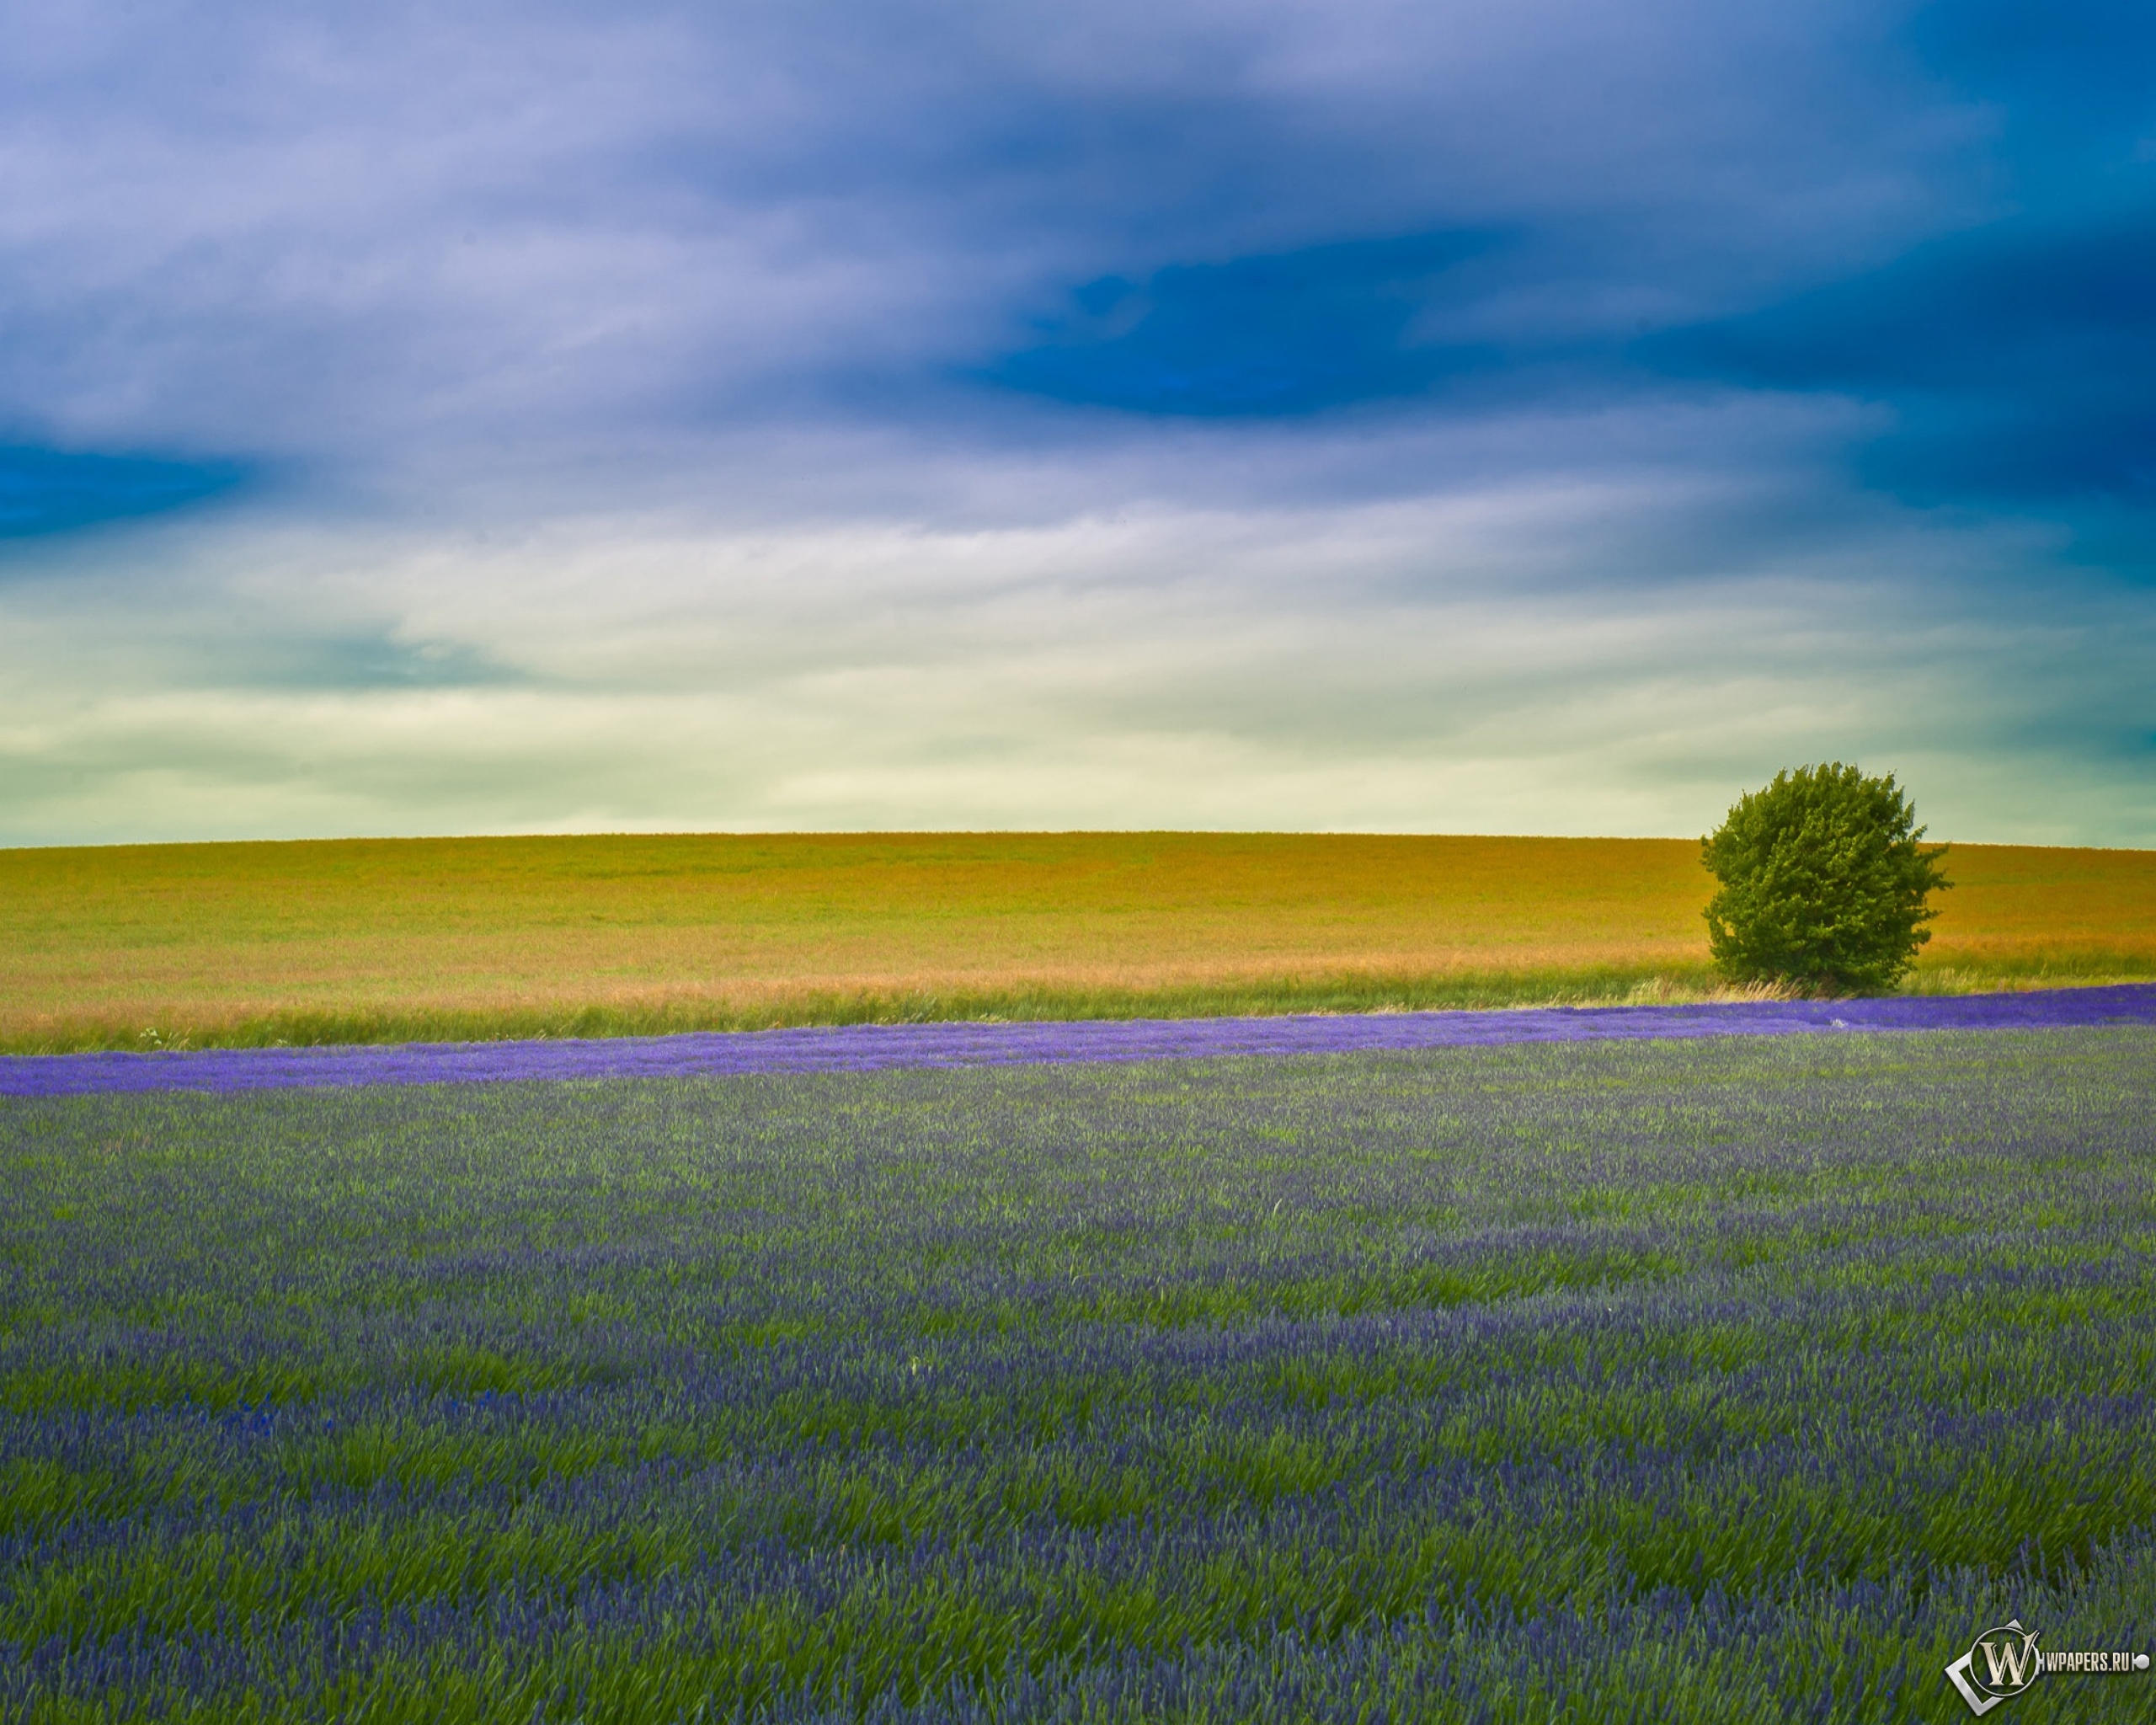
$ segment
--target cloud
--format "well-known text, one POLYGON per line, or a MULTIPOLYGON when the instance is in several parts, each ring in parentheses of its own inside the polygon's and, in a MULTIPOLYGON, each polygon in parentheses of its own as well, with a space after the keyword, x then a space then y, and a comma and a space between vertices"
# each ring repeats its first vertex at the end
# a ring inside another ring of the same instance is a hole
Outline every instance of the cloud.
POLYGON ((1942 831, 2146 840, 2148 557, 2148 116, 2125 65, 2148 29, 2131 8, 1714 6, 1703 0, 970 3, 250 8, 200 0, 154 13, 17 7, 0 84, 0 832, 19 838, 654 825, 1196 824, 1694 830, 1744 784, 1795 760, 1849 753, 1946 788, 1942 831))
POLYGON ((1481 235, 1433 235, 1331 245, 1211 265, 1165 268, 1139 287, 1118 276, 1102 277, 1073 291, 1071 314, 1046 322, 1048 341, 1011 355, 986 374, 992 382, 1062 402, 1105 405, 1142 413, 1216 417, 1293 414, 1333 406, 1421 394, 1447 377, 1495 366, 1501 355, 1485 347, 1415 339, 1417 328, 1457 266, 1490 243, 1481 235))
POLYGON ((1932 522, 1721 550, 1719 572, 1583 589, 1568 571, 1591 558, 1649 569, 1683 523, 1749 514, 1741 481, 1667 471, 1654 481, 1468 488, 1452 496, 1195 510, 1171 505, 997 531, 857 523, 749 534, 648 516, 597 519, 451 546, 408 528, 366 542, 307 527, 243 540, 207 531, 177 566, 13 595, 0 638, 0 800, 13 840, 291 831, 1118 825, 1674 833, 1705 830, 1739 788, 1796 760, 1838 757, 1898 767, 1941 836, 1965 838, 2156 838, 2156 805, 2121 715, 2152 728, 2143 670, 2156 633, 2118 607, 2047 595, 1986 618, 1951 603, 1972 560, 2019 563, 2041 547, 1932 522), (295 660, 308 638, 375 644, 342 665, 295 660), (183 593, 151 612, 133 601, 150 579, 183 593), (83 601, 107 620, 91 644, 71 623, 83 601))
POLYGON ((2068 226, 2039 217, 2015 219, 1920 247, 1888 267, 1738 318, 1673 333, 1641 344, 1648 358, 1677 371, 1747 388, 1839 392, 1889 403, 1897 426, 1866 454, 1866 473, 1904 497, 2006 505, 2108 499, 2156 504, 2156 206, 2148 206, 2068 226))
POLYGON ((0 81, 0 302, 13 338, 0 352, 0 416, 77 447, 169 446, 260 452, 332 477, 384 476, 421 494, 483 474, 526 472, 545 494, 562 471, 693 466, 698 436, 754 425, 963 419, 942 388, 952 369, 994 365, 1011 328, 1075 286, 1117 274, 1169 294, 1155 333, 1188 347, 1166 324, 1239 307, 1244 371, 1299 294, 1322 297, 1335 359, 1369 375, 1377 271, 1416 235, 1526 227, 1550 239, 1487 312, 1518 336, 1712 309, 1759 270, 1882 255, 1891 231, 1927 218, 1924 168, 1941 151, 1859 61, 1831 11, 1808 31, 1743 23, 1678 0, 1621 7, 1545 0, 1500 16, 1470 8, 1102 5, 1075 21, 1053 7, 532 8, 258 9, 200 3, 120 28, 93 8, 26 15, 0 81), (1792 157, 1789 136, 1829 89, 1841 120, 1792 157), (1302 272, 1284 301, 1267 268, 1302 272))

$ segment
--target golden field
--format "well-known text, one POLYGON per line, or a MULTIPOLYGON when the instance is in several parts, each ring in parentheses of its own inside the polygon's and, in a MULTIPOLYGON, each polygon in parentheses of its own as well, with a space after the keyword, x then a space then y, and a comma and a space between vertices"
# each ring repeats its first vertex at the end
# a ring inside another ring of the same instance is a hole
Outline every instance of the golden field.
MULTIPOLYGON (((942 1017, 1114 1016, 1691 997, 1713 990, 1700 913, 1710 889, 1693 840, 1081 833, 538 837, 51 848, 0 852, 0 1047, 12 1051, 611 1033, 942 1017)), ((2156 852, 1958 845, 1916 988, 1975 988, 2156 977, 2156 852)))

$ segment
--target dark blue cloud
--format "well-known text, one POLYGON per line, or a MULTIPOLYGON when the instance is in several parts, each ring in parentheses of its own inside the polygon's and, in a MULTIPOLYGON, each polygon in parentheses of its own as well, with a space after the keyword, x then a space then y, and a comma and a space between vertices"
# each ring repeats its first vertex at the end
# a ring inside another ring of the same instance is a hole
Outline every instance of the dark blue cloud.
POLYGON ((1010 355, 985 374, 1002 386, 1069 403, 1104 406, 1149 414, 1225 418, 1296 415, 1342 405, 1416 395, 1445 380, 1499 366, 1504 355, 1492 344, 1434 341, 1418 334, 1417 323, 1456 295, 1453 271, 1495 242, 1487 233, 1442 233, 1310 247, 1283 254, 1162 269, 1141 285, 1107 275, 1073 291, 1070 313, 1041 326, 1048 339, 1010 355))
POLYGON ((1911 42, 1925 61, 1958 88, 1999 104, 2012 146, 2043 160, 2063 147, 2096 147, 2147 125, 2156 110, 2149 69, 2156 61, 2156 11, 2141 0, 2064 0, 2064 3, 2035 4, 2030 0, 1935 0, 1913 20, 1911 42))
POLYGON ((242 464, 69 451, 36 446, 0 447, 0 538, 35 538, 165 513, 232 492, 249 477, 242 464))
POLYGON ((2102 500, 2156 505, 2156 206, 2080 225, 2020 218, 1921 248, 1890 266, 1752 314, 1649 339, 1639 353, 1658 369, 1756 389, 1844 393, 1892 407, 1895 427, 1864 454, 1863 468, 1875 483, 1917 501, 1994 501, 2018 505, 2102 500))
POLYGON ((2014 213, 1947 236, 1913 242, 1897 259, 1741 314, 1649 338, 1633 350, 1652 371, 1749 390, 1840 393, 1888 409, 1888 428, 1856 451, 1856 471, 1870 485, 1907 500, 2052 515, 2076 524, 2084 552, 2123 569, 2150 563, 2147 512, 2156 502, 2156 10, 2133 0, 2083 0, 2041 7, 2020 0, 1953 0, 1928 7, 1913 19, 1908 41, 1944 89, 1983 104, 1989 136, 1981 152, 1993 203, 2014 213))

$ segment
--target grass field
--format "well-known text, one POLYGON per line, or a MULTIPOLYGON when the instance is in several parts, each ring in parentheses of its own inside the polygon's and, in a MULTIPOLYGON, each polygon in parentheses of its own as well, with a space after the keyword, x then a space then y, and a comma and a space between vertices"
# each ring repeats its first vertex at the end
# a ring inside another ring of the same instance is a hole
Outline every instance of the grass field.
MULTIPOLYGON (((1710 889, 1693 841, 1152 834, 548 837, 0 851, 0 1051, 605 1033, 904 1019, 1151 1015, 1680 998, 1712 988, 1700 914, 1710 889)), ((2156 852, 1969 846, 1953 852, 1954 879, 1915 986, 1945 990, 2156 978, 2156 852)))
MULTIPOLYGON (((0 1716, 13 1720, 643 1721, 769 1719, 1940 1721, 1967 1717, 1941 1672, 1980 1630, 2017 1616, 2052 1649, 2148 1648, 2156 1621, 2156 1031, 2141 1028, 1536 1046, 1163 1065, 0 1101, 0 1716)), ((2003 1715, 2015 1722, 2148 1719, 2156 1676, 2048 1676, 2003 1715)))

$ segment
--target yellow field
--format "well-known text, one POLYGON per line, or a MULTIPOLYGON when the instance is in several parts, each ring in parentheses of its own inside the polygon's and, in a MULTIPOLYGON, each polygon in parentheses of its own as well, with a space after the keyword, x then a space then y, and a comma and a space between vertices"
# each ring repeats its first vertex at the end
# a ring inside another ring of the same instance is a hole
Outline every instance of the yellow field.
MULTIPOLYGON (((516 837, 0 851, 0 1049, 42 1049, 578 1033, 952 1017, 1057 1017, 1684 997, 1711 989, 1700 911, 1710 891, 1695 841, 1182 834, 516 837)), ((1948 894, 1917 987, 1977 987, 2156 977, 2156 852, 1967 846, 1953 849, 1948 894)))

